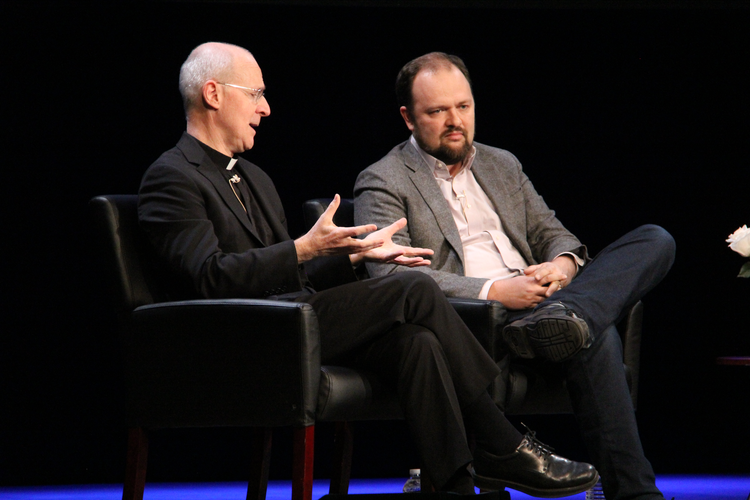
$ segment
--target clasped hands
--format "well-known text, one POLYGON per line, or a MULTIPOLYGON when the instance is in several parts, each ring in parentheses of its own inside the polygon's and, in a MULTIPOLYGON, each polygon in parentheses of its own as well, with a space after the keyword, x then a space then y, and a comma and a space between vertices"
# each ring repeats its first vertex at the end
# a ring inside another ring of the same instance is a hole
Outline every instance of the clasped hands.
POLYGON ((407 220, 403 218, 380 230, 373 224, 351 227, 338 227, 333 222, 333 217, 340 204, 340 196, 336 194, 333 200, 309 232, 294 241, 300 263, 322 256, 349 255, 352 264, 356 265, 363 261, 370 261, 390 263, 411 267, 430 266, 430 261, 424 258, 433 254, 431 249, 409 247, 395 244, 392 240, 392 235, 407 225, 407 220), (356 237, 367 233, 371 233, 362 239, 356 237))
POLYGON ((498 280, 493 283, 488 293, 488 299, 499 301, 509 309, 517 310, 530 308, 534 307, 568 284, 578 271, 572 256, 560 255, 551 261, 527 267, 522 275, 507 279, 498 280))

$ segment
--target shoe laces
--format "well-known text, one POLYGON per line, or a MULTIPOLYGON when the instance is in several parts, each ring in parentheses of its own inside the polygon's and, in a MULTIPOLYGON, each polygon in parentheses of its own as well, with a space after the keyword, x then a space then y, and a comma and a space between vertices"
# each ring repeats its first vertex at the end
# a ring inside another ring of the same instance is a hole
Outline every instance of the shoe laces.
POLYGON ((550 446, 545 444, 536 438, 536 432, 531 430, 529 427, 522 423, 522 425, 528 430, 525 436, 526 442, 525 447, 540 457, 544 457, 552 454, 555 449, 550 446))

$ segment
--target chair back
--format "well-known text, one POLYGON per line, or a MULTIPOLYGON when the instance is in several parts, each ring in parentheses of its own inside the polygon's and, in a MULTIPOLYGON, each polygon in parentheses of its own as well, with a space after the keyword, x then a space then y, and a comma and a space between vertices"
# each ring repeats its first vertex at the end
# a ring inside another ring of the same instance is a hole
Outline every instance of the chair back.
POLYGON ((107 278, 114 291, 115 307, 118 313, 127 315, 137 307, 162 301, 166 298, 164 290, 157 284, 150 247, 139 227, 137 209, 138 195, 104 195, 93 198, 89 203, 96 234, 108 274, 107 278))
MULTIPOLYGON (((317 198, 308 200, 303 203, 303 216, 305 228, 311 228, 327 208, 333 198, 317 198)), ((334 224, 341 227, 349 227, 354 226, 354 206, 353 199, 347 198, 341 198, 339 207, 334 215, 333 220, 334 224)))

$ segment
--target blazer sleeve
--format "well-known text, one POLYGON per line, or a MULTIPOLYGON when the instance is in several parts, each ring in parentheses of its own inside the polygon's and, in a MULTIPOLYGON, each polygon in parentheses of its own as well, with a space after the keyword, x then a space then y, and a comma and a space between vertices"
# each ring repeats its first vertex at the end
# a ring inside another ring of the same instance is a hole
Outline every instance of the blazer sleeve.
MULTIPOLYGON (((165 161, 157 161, 144 175, 139 193, 139 221, 157 253, 184 288, 192 289, 192 295, 202 298, 254 298, 299 291, 302 287, 295 246, 291 239, 265 247, 254 244, 246 229, 240 224, 213 187, 192 165, 188 168, 165 161)), ((281 211, 281 204, 271 184, 272 203, 281 211)))
POLYGON ((567 252, 574 254, 585 263, 590 260, 585 246, 557 219, 555 211, 549 208, 524 172, 519 161, 511 154, 506 151, 501 152, 512 160, 501 162, 506 167, 491 174, 495 181, 501 179, 508 191, 507 197, 508 203, 514 208, 506 214, 513 223, 506 226, 506 231, 516 246, 527 259, 529 264, 550 261, 560 254, 567 252), (525 225, 519 222, 524 221, 525 225))

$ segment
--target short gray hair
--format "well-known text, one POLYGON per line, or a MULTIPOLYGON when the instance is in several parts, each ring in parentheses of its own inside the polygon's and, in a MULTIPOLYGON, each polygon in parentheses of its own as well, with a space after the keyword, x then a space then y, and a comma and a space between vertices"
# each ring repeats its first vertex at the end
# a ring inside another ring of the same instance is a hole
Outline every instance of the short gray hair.
MULTIPOLYGON (((179 89, 182 96, 184 109, 187 116, 192 109, 199 106, 202 101, 202 89, 205 83, 212 79, 223 82, 232 74, 234 58, 230 50, 226 50, 216 43, 201 44, 193 50, 181 67, 179 79, 179 89)), ((233 45, 223 44, 228 47, 242 48, 233 45)))

